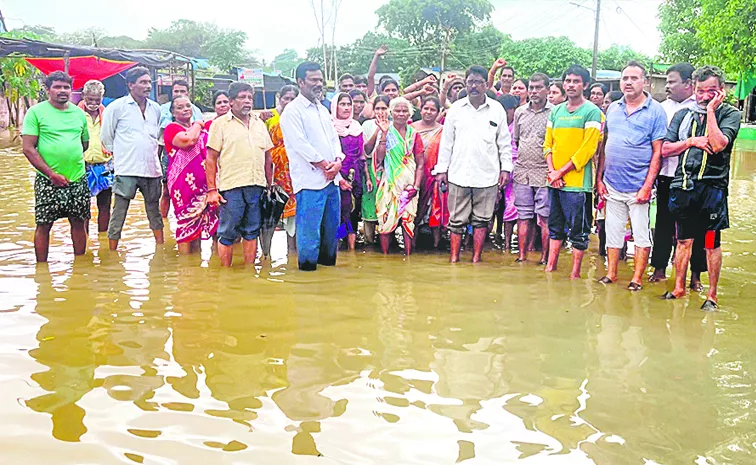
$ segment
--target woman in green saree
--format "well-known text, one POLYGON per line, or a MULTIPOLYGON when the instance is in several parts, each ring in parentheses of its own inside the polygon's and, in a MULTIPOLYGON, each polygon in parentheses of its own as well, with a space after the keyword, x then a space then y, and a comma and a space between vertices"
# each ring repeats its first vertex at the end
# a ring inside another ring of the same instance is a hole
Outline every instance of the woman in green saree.
POLYGON ((424 167, 424 148, 421 137, 407 122, 411 117, 412 107, 409 101, 400 96, 391 101, 389 109, 393 119, 391 124, 385 116, 376 119, 379 131, 374 160, 375 167, 383 166, 383 173, 376 194, 376 205, 378 220, 378 232, 383 253, 388 254, 391 235, 401 223, 403 229, 405 254, 411 255, 414 233, 414 222, 417 211, 419 190, 423 179, 424 167))

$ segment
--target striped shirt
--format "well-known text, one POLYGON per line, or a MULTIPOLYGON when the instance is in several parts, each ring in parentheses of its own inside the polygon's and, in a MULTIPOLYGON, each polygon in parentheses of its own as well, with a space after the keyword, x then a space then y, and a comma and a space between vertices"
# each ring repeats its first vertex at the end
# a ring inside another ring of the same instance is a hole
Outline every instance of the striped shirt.
POLYGON ((610 106, 607 111, 606 120, 607 139, 605 149, 605 162, 604 179, 615 190, 621 193, 629 193, 636 192, 642 188, 649 170, 653 152, 652 141, 662 140, 666 135, 666 114, 662 106, 647 94, 644 103, 631 114, 627 115, 627 107, 624 97, 610 106))
POLYGON ((587 101, 571 113, 567 109, 567 101, 554 108, 549 116, 544 144, 544 155, 551 153, 554 169, 560 169, 571 160, 576 168, 563 176, 565 186, 561 190, 577 192, 591 192, 593 187, 593 173, 591 160, 596 152, 601 135, 602 120, 603 116, 600 109, 591 102, 587 101))

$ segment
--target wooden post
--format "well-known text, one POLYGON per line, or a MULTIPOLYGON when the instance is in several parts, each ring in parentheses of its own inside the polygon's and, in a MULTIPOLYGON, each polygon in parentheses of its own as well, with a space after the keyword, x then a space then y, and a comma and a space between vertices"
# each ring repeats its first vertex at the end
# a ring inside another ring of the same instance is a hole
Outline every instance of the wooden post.
POLYGON ((70 52, 68 51, 66 51, 64 55, 64 71, 67 75, 69 72, 69 64, 70 52))

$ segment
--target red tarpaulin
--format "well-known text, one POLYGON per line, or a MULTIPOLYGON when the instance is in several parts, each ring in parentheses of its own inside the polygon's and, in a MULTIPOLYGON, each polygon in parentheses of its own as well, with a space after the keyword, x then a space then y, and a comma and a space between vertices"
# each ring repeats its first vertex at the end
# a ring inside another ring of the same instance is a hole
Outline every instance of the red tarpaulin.
MULTIPOLYGON (((77 90, 82 88, 87 81, 94 79, 101 81, 122 71, 130 68, 138 63, 130 61, 118 61, 95 57, 96 56, 82 56, 80 57, 70 57, 68 74, 73 78, 73 89, 77 90)), ((65 71, 65 62, 64 58, 26 58, 26 61, 38 69, 46 75, 49 75, 52 71, 65 71)))

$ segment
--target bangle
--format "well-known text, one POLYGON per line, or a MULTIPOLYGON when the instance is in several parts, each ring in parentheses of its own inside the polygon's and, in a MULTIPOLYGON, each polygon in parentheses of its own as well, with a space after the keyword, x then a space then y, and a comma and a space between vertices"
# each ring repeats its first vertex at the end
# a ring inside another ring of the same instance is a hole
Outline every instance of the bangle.
POLYGON ((209 192, 218 191, 218 189, 216 188, 210 188, 206 191, 209 193, 209 192))

